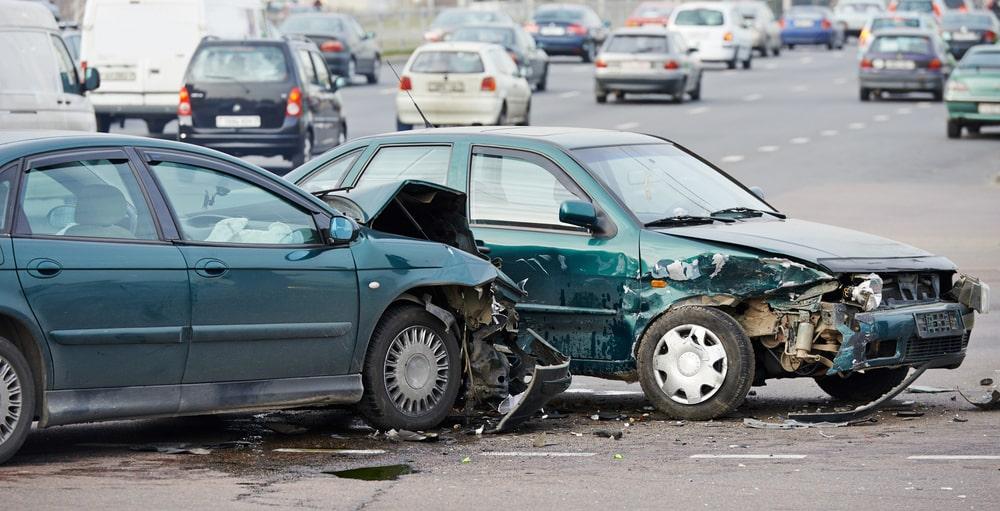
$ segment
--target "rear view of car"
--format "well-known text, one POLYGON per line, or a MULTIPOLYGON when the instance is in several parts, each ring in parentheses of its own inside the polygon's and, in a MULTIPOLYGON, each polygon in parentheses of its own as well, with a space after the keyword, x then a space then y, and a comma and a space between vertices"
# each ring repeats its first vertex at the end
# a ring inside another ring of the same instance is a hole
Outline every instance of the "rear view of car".
POLYGON ((625 23, 626 27, 662 26, 664 27, 668 25, 670 15, 677 3, 673 2, 647 1, 649 2, 643 2, 630 14, 625 23))
POLYGON ((866 23, 875 15, 882 14, 885 10, 884 4, 879 0, 846 0, 837 3, 835 10, 835 20, 843 24, 847 35, 852 36, 859 36, 866 23))
POLYGON ((942 3, 935 0, 893 0, 888 7, 888 11, 900 13, 913 13, 933 15, 934 17, 939 18, 947 8, 942 3))
POLYGON ((789 9, 785 14, 781 22, 782 27, 781 38, 784 45, 791 49, 798 45, 825 45, 829 50, 843 48, 845 36, 843 26, 834 22, 833 12, 826 8, 809 6, 801 6, 789 9))
POLYGON ((766 2, 758 0, 744 0, 736 3, 737 10, 748 25, 752 34, 753 48, 763 57, 767 57, 769 53, 778 56, 781 48, 780 27, 771 9, 766 2))
POLYGON ((701 89, 701 69, 696 59, 689 57, 691 53, 679 34, 670 33, 656 28, 627 28, 615 31, 605 44, 595 63, 595 98, 598 103, 605 103, 608 94, 615 94, 621 100, 626 93, 654 93, 670 95, 676 103, 682 102, 689 93, 692 100, 700 99, 701 89))
POLYGON ((417 49, 411 56, 403 70, 396 99, 397 129, 402 130, 424 125, 424 116, 433 126, 528 124, 529 120, 531 93, 530 87, 506 51, 499 45, 485 43, 447 42, 427 44, 417 49))
POLYGON ((959 138, 964 127, 969 133, 978 134, 981 127, 1000 125, 1000 45, 979 45, 970 49, 965 55, 949 78, 946 89, 945 98, 948 111, 947 134, 949 138, 959 138))
POLYGON ((519 69, 521 73, 536 90, 543 91, 547 88, 548 68, 548 56, 545 51, 538 48, 533 39, 522 27, 514 24, 483 24, 479 25, 468 25, 458 28, 448 37, 448 41, 455 42, 481 42, 502 45, 519 69))
POLYGON ((509 15, 501 11, 482 9, 456 8, 442 10, 433 21, 430 27, 424 34, 424 39, 429 42, 440 42, 446 39, 449 34, 459 27, 472 24, 495 23, 515 23, 509 15))
POLYGON ((751 68, 752 52, 752 34, 745 26, 734 5, 727 2, 690 2, 680 5, 672 14, 670 26, 682 35, 689 45, 698 49, 698 57, 702 62, 725 63, 729 69, 735 69, 740 62, 745 70, 751 68))
POLYGON ((331 73, 343 77, 350 83, 354 76, 362 74, 371 85, 378 82, 381 60, 381 51, 373 33, 364 31, 355 19, 348 15, 328 13, 304 13, 290 16, 281 25, 280 32, 284 34, 295 34, 307 37, 319 47, 331 73))
POLYGON ((860 62, 859 73, 860 99, 867 102, 873 94, 923 92, 930 93, 936 101, 942 100, 945 79, 949 71, 943 49, 939 47, 937 40, 930 32, 906 29, 889 29, 877 34, 860 62))
POLYGON ((955 11, 949 11, 941 17, 941 36, 948 44, 949 50, 955 58, 960 59, 970 47, 980 44, 993 44, 997 42, 1000 31, 1000 23, 994 15, 986 11, 978 11, 967 13, 955 11))
POLYGON ((584 62, 592 62, 600 45, 604 42, 607 33, 606 26, 595 12, 587 6, 570 4, 547 4, 537 8, 526 28, 534 37, 538 45, 550 55, 561 55, 580 56, 584 62))

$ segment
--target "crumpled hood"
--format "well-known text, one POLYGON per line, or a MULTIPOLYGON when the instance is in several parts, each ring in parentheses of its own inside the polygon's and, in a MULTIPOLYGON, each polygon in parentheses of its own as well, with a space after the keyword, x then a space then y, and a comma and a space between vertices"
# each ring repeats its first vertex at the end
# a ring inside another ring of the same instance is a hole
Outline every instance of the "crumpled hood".
POLYGON ((791 258, 817 265, 831 272, 906 270, 955 270, 955 265, 950 261, 918 248, 878 236, 823 224, 794 219, 755 219, 727 224, 720 223, 657 230, 666 234, 707 241, 718 242, 741 246, 791 258))

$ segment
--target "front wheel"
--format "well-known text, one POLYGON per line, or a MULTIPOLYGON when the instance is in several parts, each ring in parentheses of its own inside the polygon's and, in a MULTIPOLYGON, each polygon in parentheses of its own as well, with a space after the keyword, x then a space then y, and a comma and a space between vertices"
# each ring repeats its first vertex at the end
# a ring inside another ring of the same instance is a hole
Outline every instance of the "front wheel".
POLYGON ((373 333, 366 357, 362 375, 364 390, 358 410, 371 426, 383 431, 391 429, 425 430, 434 428, 445 419, 453 407, 461 385, 461 354, 457 340, 451 333, 446 331, 441 321, 419 306, 403 305, 391 308, 386 312, 373 333))
POLYGON ((951 139, 957 139, 961 137, 962 131, 962 126, 958 121, 951 119, 947 123, 947 137, 951 139))
POLYGON ((34 383, 29 364, 19 350, 7 339, 0 337, 0 465, 10 459, 22 446, 30 430, 35 408, 35 392, 34 383))
POLYGON ((754 378, 754 356, 751 342, 737 322, 724 312, 708 307, 684 306, 667 312, 653 323, 642 337, 637 355, 639 381, 648 400, 661 411, 676 419, 707 420, 722 416, 733 411, 744 402, 754 378))
POLYGON ((376 55, 372 65, 372 72, 366 75, 366 80, 368 84, 377 84, 379 80, 381 64, 380 56, 376 55))
POLYGON ((866 102, 870 100, 871 98, 871 90, 867 88, 862 87, 859 91, 859 96, 861 101, 866 102))
POLYGON ((307 133, 304 137, 299 151, 292 155, 291 162, 293 168, 297 168, 312 158, 313 142, 311 133, 307 133))
POLYGON ((827 376, 816 378, 816 382, 821 389, 836 400, 843 400, 872 401, 884 395, 899 384, 907 377, 908 367, 889 369, 870 369, 863 373, 855 373, 846 377, 836 376, 827 376))
POLYGON ((697 101, 701 99, 702 77, 701 73, 699 73, 695 86, 689 94, 692 101, 697 101))

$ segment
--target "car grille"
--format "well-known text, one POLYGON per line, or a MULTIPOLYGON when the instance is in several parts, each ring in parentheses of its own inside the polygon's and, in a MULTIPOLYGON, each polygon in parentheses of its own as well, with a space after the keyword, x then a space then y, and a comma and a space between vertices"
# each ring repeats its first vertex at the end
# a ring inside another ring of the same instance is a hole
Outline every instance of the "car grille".
POLYGON ((906 347, 905 362, 909 363, 929 361, 941 356, 951 354, 960 353, 964 351, 968 343, 968 333, 960 335, 926 339, 912 338, 906 347))

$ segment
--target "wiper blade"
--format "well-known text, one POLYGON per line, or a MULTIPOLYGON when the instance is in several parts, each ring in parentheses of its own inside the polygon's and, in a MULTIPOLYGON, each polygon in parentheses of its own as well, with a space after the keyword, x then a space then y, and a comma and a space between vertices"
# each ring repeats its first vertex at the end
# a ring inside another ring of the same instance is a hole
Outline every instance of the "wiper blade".
POLYGON ((707 216, 684 215, 676 215, 645 223, 645 227, 670 226, 692 225, 717 222, 731 223, 736 221, 732 219, 707 216))
POLYGON ((336 188, 322 189, 310 192, 313 195, 317 197, 322 197, 328 194, 340 191, 346 191, 352 189, 352 187, 338 187, 336 188))
POLYGON ((765 214, 771 215, 781 219, 785 219, 787 215, 777 212, 744 207, 732 207, 712 212, 711 217, 716 217, 717 215, 732 214, 743 214, 749 217, 759 217, 765 214))

